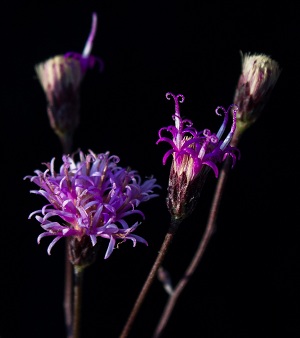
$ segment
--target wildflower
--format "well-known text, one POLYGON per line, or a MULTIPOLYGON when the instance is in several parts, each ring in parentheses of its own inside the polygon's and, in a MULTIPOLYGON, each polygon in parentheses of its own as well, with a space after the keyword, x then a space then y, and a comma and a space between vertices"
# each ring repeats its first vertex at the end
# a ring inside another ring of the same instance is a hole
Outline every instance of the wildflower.
POLYGON ((80 101, 79 88, 82 80, 88 68, 93 67, 97 61, 102 67, 102 62, 100 59, 90 55, 97 26, 97 16, 94 12, 91 30, 82 54, 71 52, 62 55, 58 55, 36 65, 35 70, 38 78, 45 93, 47 101, 47 111, 51 127, 61 140, 63 144, 69 146, 74 132, 79 124, 79 115, 80 101))
POLYGON ((90 150, 87 156, 80 150, 78 163, 74 159, 76 154, 63 156, 63 163, 58 173, 54 169, 54 157, 51 162, 45 164, 47 168, 45 172, 35 170, 35 176, 27 176, 23 179, 28 178, 41 189, 30 191, 47 199, 49 203, 40 210, 35 211, 29 215, 29 219, 34 215, 45 231, 38 236, 38 244, 42 238, 49 236, 55 236, 47 249, 49 256, 52 248, 58 240, 64 237, 71 237, 70 252, 70 261, 75 265, 86 265, 93 261, 98 246, 96 247, 98 236, 110 240, 105 255, 105 259, 109 258, 118 240, 124 242, 128 240, 132 241, 134 247, 138 241, 147 245, 147 241, 134 233, 140 222, 129 225, 126 219, 129 216, 138 215, 144 219, 144 213, 138 209, 139 205, 157 196, 152 190, 160 187, 154 178, 148 178, 143 183, 136 170, 127 169, 117 166, 120 159, 116 156, 110 156, 109 152, 96 154, 90 150))
POLYGON ((238 81, 234 97, 234 103, 239 107, 239 111, 237 113, 237 132, 241 133, 256 121, 269 98, 272 91, 277 81, 281 71, 277 62, 268 56, 263 54, 252 54, 248 53, 244 55, 241 52, 242 64, 242 71, 238 81))
POLYGON ((159 138, 157 143, 164 141, 168 143, 172 147, 165 154, 163 158, 163 165, 172 154, 173 159, 170 171, 167 202, 168 210, 175 219, 183 219, 193 211, 208 173, 212 169, 216 177, 218 177, 218 170, 217 163, 222 162, 227 156, 231 156, 233 160, 232 166, 234 166, 237 156, 239 153, 238 149, 229 145, 236 127, 236 119, 237 107, 232 105, 226 110, 222 107, 217 107, 216 114, 220 115, 224 114, 224 121, 216 135, 207 129, 199 132, 194 128, 191 120, 183 119, 180 114, 179 103, 183 103, 185 98, 180 94, 176 96, 170 92, 165 95, 167 99, 173 98, 175 102, 175 114, 172 116, 175 122, 175 126, 162 127, 159 131, 159 138), (233 113, 233 120, 231 128, 225 139, 221 140, 226 128, 230 111, 233 113), (165 131, 171 133, 172 138, 161 135, 165 131))

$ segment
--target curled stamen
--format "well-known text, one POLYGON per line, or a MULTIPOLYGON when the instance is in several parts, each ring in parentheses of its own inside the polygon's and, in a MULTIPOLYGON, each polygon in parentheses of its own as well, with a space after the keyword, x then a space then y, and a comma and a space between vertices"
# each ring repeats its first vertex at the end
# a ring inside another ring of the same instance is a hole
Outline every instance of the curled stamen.
POLYGON ((215 113, 220 116, 223 115, 217 111, 220 109, 223 110, 224 114, 226 114, 226 111, 224 107, 220 106, 219 106, 215 109, 215 113))
POLYGON ((172 96, 174 100, 175 104, 175 115, 181 116, 180 115, 179 103, 183 103, 185 99, 185 97, 181 94, 179 94, 175 96, 173 93, 169 92, 166 94, 166 98, 169 100, 170 100, 170 96, 172 96))
POLYGON ((183 125, 180 113, 179 103, 183 103, 185 99, 185 97, 181 94, 179 94, 175 96, 173 93, 169 92, 166 94, 166 98, 169 100, 170 100, 170 96, 172 96, 174 100, 175 104, 175 113, 174 117, 175 123, 175 127, 177 128, 178 132, 176 138, 176 142, 178 147, 181 143, 182 139, 182 133, 183 125))
POLYGON ((209 129, 204 129, 203 132, 203 134, 208 141, 215 144, 216 143, 220 140, 218 138, 214 133, 213 135, 209 129))
POLYGON ((97 28, 97 14, 94 12, 92 15, 92 23, 91 30, 84 48, 82 53, 82 57, 85 58, 89 56, 91 51, 97 28))
POLYGON ((226 111, 224 107, 220 106, 218 106, 215 111, 217 115, 222 116, 220 115, 223 115, 218 112, 220 108, 223 111, 224 115, 224 119, 222 124, 217 134, 218 139, 220 139, 222 136, 225 130, 226 126, 228 122, 228 111, 226 111))
POLYGON ((233 118, 233 122, 231 128, 231 129, 224 141, 220 147, 221 150, 224 150, 229 144, 232 138, 236 128, 236 116, 238 109, 238 108, 235 104, 231 104, 233 105, 230 105, 227 111, 227 116, 231 109, 233 109, 232 114, 233 118), (234 108, 235 107, 237 108, 234 108))
POLYGON ((203 131, 203 135, 206 136, 206 137, 211 135, 211 131, 208 129, 204 129, 203 131))
POLYGON ((198 155, 198 158, 203 159, 204 155, 205 156, 207 148, 210 143, 216 144, 218 141, 219 140, 215 134, 214 133, 213 135, 209 129, 205 129, 203 132, 204 137, 205 135, 205 140, 202 145, 198 155))
POLYGON ((178 101, 180 102, 178 103, 183 103, 185 99, 184 95, 180 94, 176 95, 176 96, 172 93, 171 92, 167 92, 166 94, 166 98, 169 100, 170 100, 170 96, 172 96, 175 102, 178 101))

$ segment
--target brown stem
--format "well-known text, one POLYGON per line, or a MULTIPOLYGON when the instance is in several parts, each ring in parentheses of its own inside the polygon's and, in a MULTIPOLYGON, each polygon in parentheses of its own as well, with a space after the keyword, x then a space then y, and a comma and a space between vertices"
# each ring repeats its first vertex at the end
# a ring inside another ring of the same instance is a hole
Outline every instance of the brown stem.
POLYGON ((173 310, 178 298, 185 287, 194 273, 203 255, 211 237, 214 231, 217 216, 224 189, 231 163, 231 159, 227 158, 221 171, 220 175, 215 192, 214 197, 210 211, 209 218, 207 223, 206 228, 195 254, 191 262, 185 272, 184 275, 178 283, 174 291, 170 296, 161 316, 160 320, 156 328, 154 333, 153 338, 159 338, 163 332, 165 328, 173 310))
POLYGON ((126 323, 121 333, 120 338, 124 338, 128 337, 130 331, 136 317, 145 298, 156 276, 158 269, 162 263, 168 250, 180 223, 176 221, 172 222, 168 232, 166 235, 164 240, 159 251, 159 253, 145 282, 141 291, 128 318, 126 323))
POLYGON ((69 133, 64 133, 66 134, 59 135, 59 138, 62 146, 63 154, 68 155, 69 155, 72 150, 73 139, 73 135, 69 133))
POLYGON ((67 332, 67 336, 68 338, 72 338, 72 285, 72 273, 73 269, 72 265, 69 260, 69 238, 66 238, 65 249, 65 277, 64 298, 64 303, 65 323, 67 332))
POLYGON ((72 338, 79 338, 80 336, 81 313, 82 296, 82 292, 83 278, 84 268, 74 266, 74 289, 73 310, 73 334, 72 338))

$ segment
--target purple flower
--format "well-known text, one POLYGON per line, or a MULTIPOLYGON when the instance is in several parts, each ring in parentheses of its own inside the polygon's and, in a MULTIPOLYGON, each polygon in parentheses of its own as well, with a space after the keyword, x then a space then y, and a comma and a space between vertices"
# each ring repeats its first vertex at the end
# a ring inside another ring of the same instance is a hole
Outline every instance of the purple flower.
MULTIPOLYGON (((58 173, 54 168, 54 157, 50 163, 46 163, 46 171, 35 170, 35 176, 27 176, 23 179, 29 179, 41 189, 30 191, 47 199, 49 203, 40 210, 35 211, 29 215, 29 219, 34 215, 45 231, 38 236, 38 244, 43 237, 54 236, 53 240, 48 247, 49 256, 52 248, 57 241, 63 237, 71 237, 85 247, 87 242, 92 247, 96 246, 98 237, 109 239, 109 243, 105 255, 105 259, 110 256, 117 242, 131 240, 134 247, 138 241, 147 245, 146 240, 133 233, 140 223, 136 221, 133 225, 128 224, 126 219, 130 216, 138 215, 144 220, 144 213, 138 209, 140 204, 158 196, 152 190, 160 187, 154 178, 148 178, 143 183, 136 171, 116 166, 120 159, 116 156, 110 156, 108 152, 97 155, 90 150, 87 156, 81 151, 72 155, 63 155, 63 163, 58 173), (79 152, 79 161, 75 162, 74 158, 79 152), (91 240, 86 241, 87 237, 91 240)), ((70 258, 72 263, 80 261, 82 252, 70 258)))
POLYGON ((163 165, 172 154, 173 159, 169 179, 167 204, 171 215, 177 218, 182 218, 190 214, 193 209, 206 177, 211 168, 217 178, 219 171, 217 164, 225 160, 226 156, 231 156, 233 166, 239 153, 237 149, 229 145, 234 133, 236 126, 236 113, 238 109, 235 105, 230 105, 227 110, 219 106, 216 110, 216 114, 220 116, 224 115, 223 123, 217 133, 212 133, 208 128, 198 132, 194 127, 190 119, 183 119, 180 114, 179 103, 183 103, 185 98, 182 94, 176 95, 169 93, 166 94, 167 100, 173 98, 175 102, 175 113, 172 118, 175 122, 175 126, 162 127, 159 131, 159 137, 157 144, 163 141, 167 142, 172 147, 165 154, 163 158, 163 165), (225 138, 222 138, 227 125, 230 112, 232 112, 233 118, 231 127, 225 138), (163 132, 171 133, 171 137, 163 136, 163 132))

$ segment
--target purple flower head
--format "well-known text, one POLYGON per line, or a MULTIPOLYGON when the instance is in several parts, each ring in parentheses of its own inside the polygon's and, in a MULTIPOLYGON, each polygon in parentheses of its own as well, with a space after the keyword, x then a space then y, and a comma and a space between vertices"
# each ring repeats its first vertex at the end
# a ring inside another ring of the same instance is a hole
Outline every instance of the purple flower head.
POLYGON ((234 105, 229 106, 227 110, 222 107, 218 107, 215 111, 218 116, 224 116, 222 125, 217 133, 212 133, 208 128, 202 131, 198 131, 194 128, 191 120, 182 118, 180 112, 179 104, 184 102, 184 96, 180 94, 176 95, 167 92, 166 97, 169 101, 173 97, 175 104, 175 113, 172 118, 175 122, 175 126, 162 127, 159 131, 159 138, 157 144, 163 141, 167 142, 172 147, 165 154, 163 158, 163 164, 165 165, 168 158, 172 155, 173 159, 169 179, 167 205, 172 216, 176 218, 183 218, 192 212, 208 172, 212 169, 217 178, 219 171, 217 164, 223 161, 228 155, 233 159, 232 166, 234 166, 237 156, 239 157, 239 151, 235 148, 229 145, 234 133, 236 126, 236 115, 238 108, 234 105), (223 137, 227 126, 230 113, 232 113, 233 118, 231 127, 227 135, 223 137), (163 132, 168 132, 171 136, 163 136, 163 132))
POLYGON ((81 82, 88 68, 93 67, 97 61, 102 68, 102 62, 100 59, 90 55, 97 26, 97 14, 93 13, 92 27, 84 49, 82 54, 69 52, 64 55, 59 55, 52 57, 47 60, 36 65, 35 70, 39 81, 46 96, 47 102, 47 111, 51 127, 61 140, 64 146, 70 147, 73 134, 79 124, 80 96, 79 90, 81 82))
POLYGON ((118 166, 119 158, 115 156, 110 156, 109 152, 96 154, 90 150, 86 156, 81 150, 73 155, 63 156, 63 162, 58 173, 54 168, 54 157, 50 163, 45 164, 47 168, 44 172, 36 169, 34 176, 27 176, 23 179, 29 179, 41 189, 30 191, 47 199, 49 203, 39 210, 35 211, 29 215, 29 219, 34 215, 45 231, 38 236, 38 244, 43 237, 53 236, 54 238, 48 247, 49 256, 52 248, 57 241, 63 237, 72 237, 70 259, 74 265, 82 265, 91 260, 87 252, 91 249, 94 253, 98 238, 100 237, 110 240, 105 255, 105 259, 110 256, 117 242, 131 240, 134 247, 138 241, 147 245, 146 240, 133 233, 140 223, 137 221, 130 225, 127 220, 131 216, 130 221, 138 216, 144 219, 144 213, 138 209, 140 204, 158 196, 152 190, 160 187, 154 178, 148 178, 143 182, 137 171, 123 168, 118 166), (79 159, 76 163, 74 158, 79 153, 79 159))

